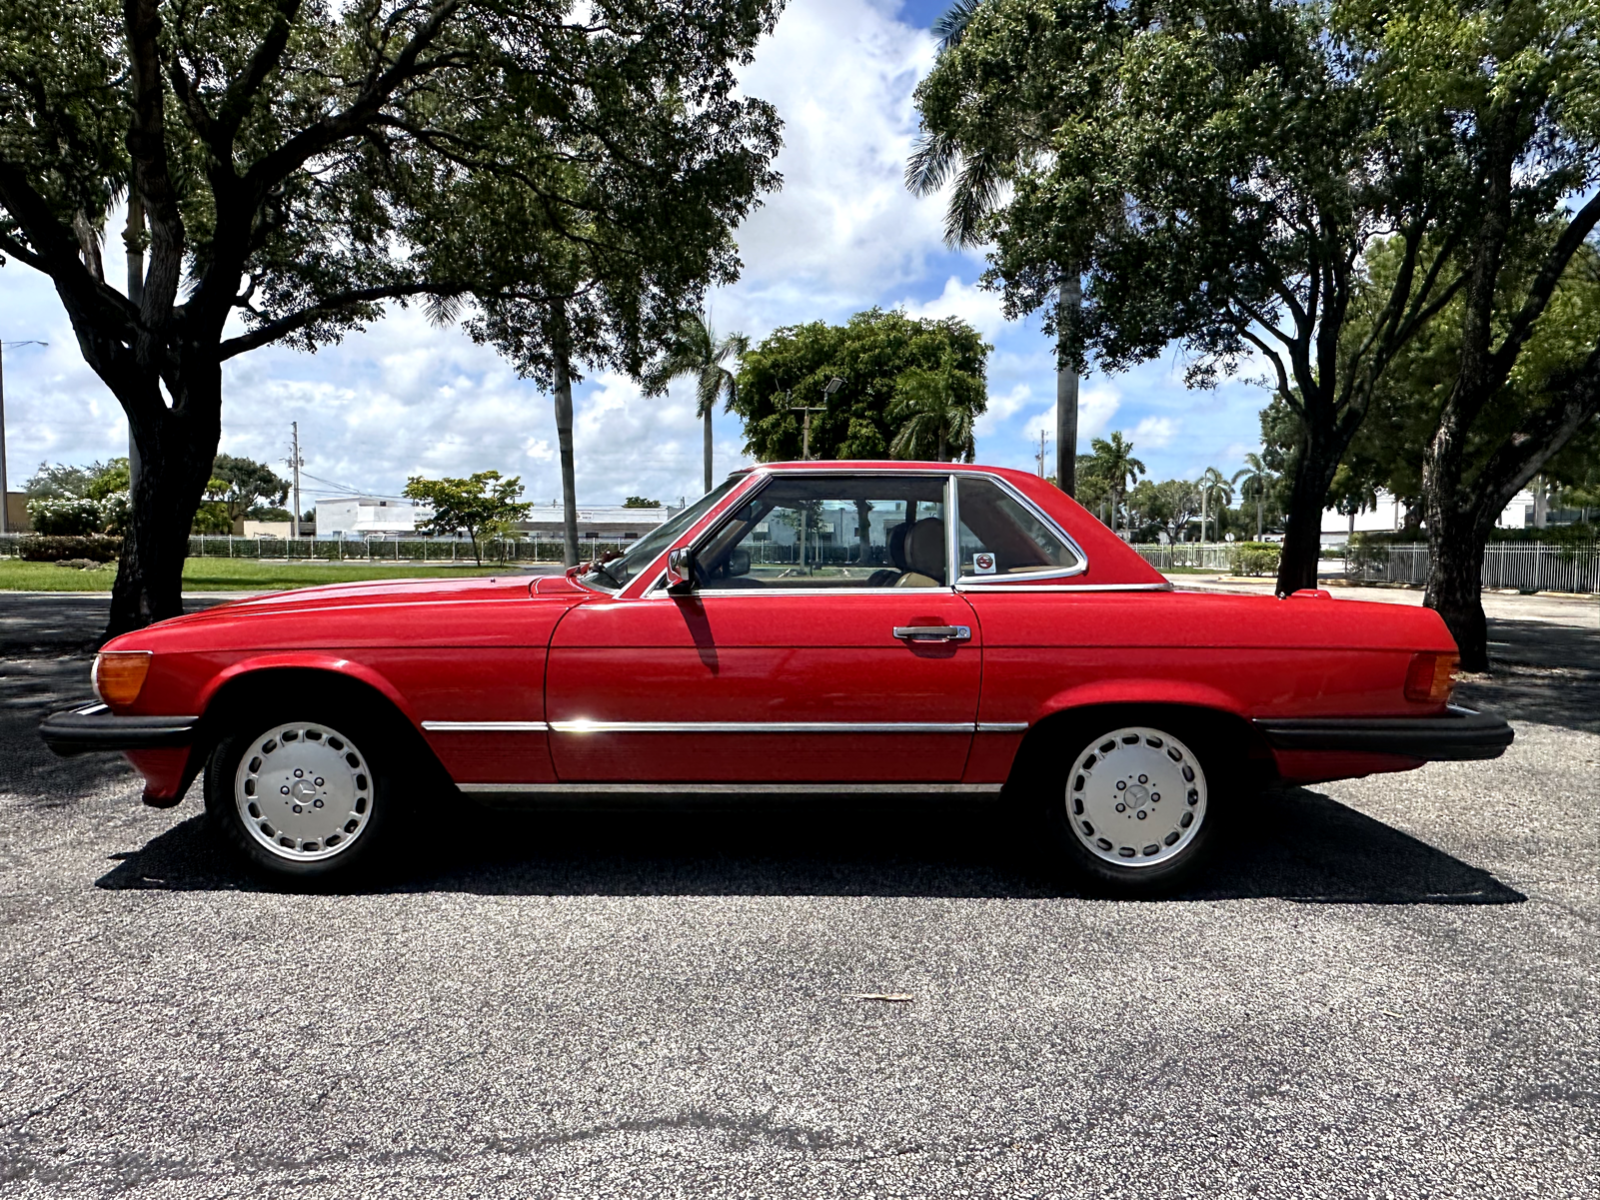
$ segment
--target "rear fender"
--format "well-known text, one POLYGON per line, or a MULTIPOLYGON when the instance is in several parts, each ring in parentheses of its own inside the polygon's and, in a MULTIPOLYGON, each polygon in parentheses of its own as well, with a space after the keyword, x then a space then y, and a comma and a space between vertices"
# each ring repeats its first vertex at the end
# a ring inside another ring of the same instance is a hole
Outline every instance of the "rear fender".
POLYGON ((1236 697, 1212 685, 1183 680, 1127 678, 1095 681, 1058 692, 1044 702, 1031 725, 1067 711, 1106 706, 1153 705, 1203 709, 1225 713, 1243 719, 1245 715, 1243 706, 1236 697))

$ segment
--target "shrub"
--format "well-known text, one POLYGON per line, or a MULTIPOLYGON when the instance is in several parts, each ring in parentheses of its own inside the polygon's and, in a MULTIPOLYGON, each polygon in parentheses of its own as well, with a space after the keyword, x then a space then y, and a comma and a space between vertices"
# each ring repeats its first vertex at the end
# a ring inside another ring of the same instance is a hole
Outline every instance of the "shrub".
POLYGON ((91 536, 61 536, 33 534, 19 538, 17 551, 20 558, 26 561, 45 562, 58 562, 76 559, 104 563, 118 559, 124 540, 119 537, 91 536))
POLYGON ((1230 570, 1233 574, 1255 576, 1275 574, 1279 566, 1281 547, 1272 543, 1252 542, 1230 544, 1228 551, 1230 570))
POLYGON ((34 531, 47 536, 83 536, 99 532, 103 527, 100 507, 94 500, 83 498, 42 498, 29 499, 27 509, 34 531))

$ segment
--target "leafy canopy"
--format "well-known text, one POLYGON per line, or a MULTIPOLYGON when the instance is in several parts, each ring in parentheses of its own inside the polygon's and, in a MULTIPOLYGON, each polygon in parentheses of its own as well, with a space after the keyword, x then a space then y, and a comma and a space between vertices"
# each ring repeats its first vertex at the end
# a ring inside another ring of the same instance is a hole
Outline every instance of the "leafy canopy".
POLYGON ((986 360, 991 348, 969 324, 958 319, 911 318, 902 311, 875 308, 855 315, 842 327, 819 322, 779 328, 741 358, 737 396, 730 407, 744 420, 747 451, 765 462, 801 458, 802 416, 793 406, 821 407, 811 415, 811 456, 818 459, 881 459, 889 457, 891 444, 903 427, 890 414, 903 388, 920 389, 919 377, 908 372, 930 372, 939 376, 952 404, 975 417, 986 410, 986 360), (843 381, 831 396, 823 391, 833 377, 843 381))

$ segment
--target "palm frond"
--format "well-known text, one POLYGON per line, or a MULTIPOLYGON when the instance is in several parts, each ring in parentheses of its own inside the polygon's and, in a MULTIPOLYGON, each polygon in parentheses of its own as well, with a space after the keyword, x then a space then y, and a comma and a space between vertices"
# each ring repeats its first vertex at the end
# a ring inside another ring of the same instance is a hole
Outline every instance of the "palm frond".
POLYGON ((971 21, 983 0, 956 0, 950 7, 932 23, 931 31, 940 40, 938 49, 941 54, 959 46, 971 21))
POLYGON ((916 140, 905 171, 905 185, 915 195, 921 197, 933 194, 943 187, 959 159, 959 149, 953 135, 930 132, 923 132, 916 140))

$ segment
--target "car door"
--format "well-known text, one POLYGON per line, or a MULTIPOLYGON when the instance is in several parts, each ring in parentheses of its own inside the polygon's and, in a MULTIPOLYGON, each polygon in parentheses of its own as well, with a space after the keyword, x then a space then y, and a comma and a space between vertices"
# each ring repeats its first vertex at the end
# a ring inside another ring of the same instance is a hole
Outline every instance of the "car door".
POLYGON ((554 633, 545 682, 554 769, 563 783, 615 782, 922 785, 960 781, 974 736, 980 680, 981 636, 970 605, 950 585, 948 537, 944 520, 948 479, 940 475, 782 472, 697 544, 694 591, 674 596, 658 585, 640 597, 588 603, 570 612, 554 633))

